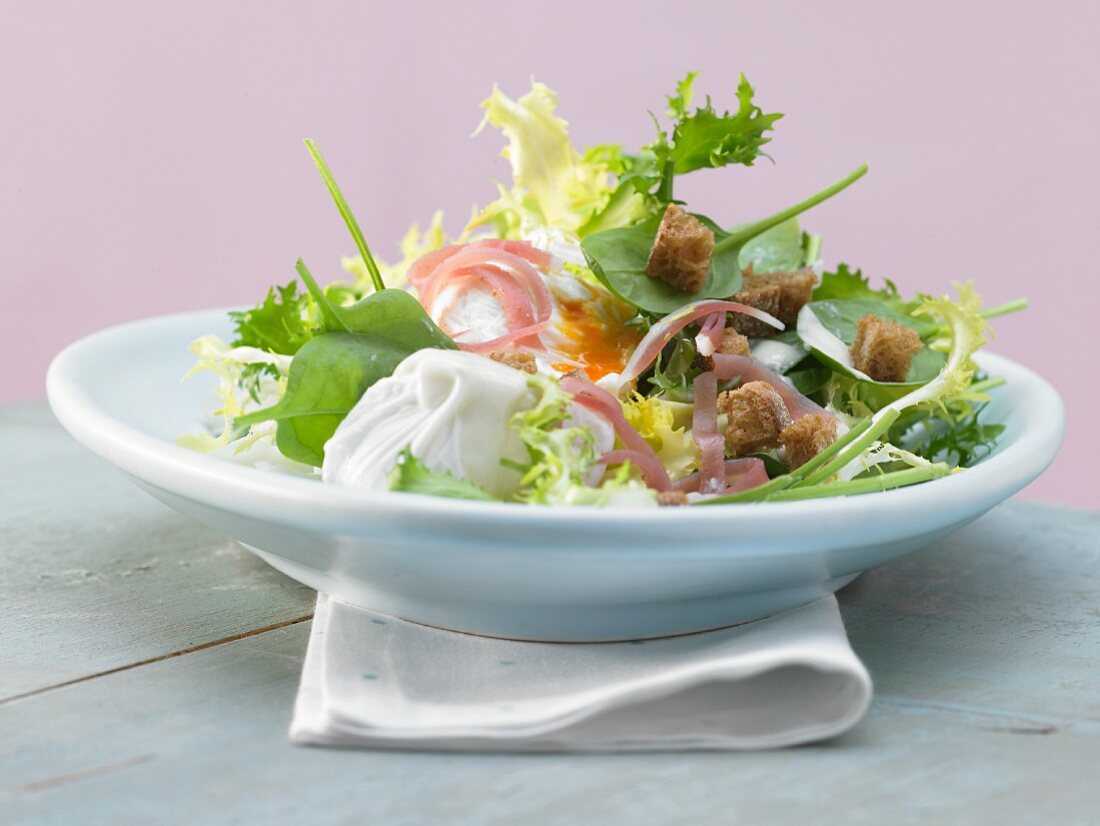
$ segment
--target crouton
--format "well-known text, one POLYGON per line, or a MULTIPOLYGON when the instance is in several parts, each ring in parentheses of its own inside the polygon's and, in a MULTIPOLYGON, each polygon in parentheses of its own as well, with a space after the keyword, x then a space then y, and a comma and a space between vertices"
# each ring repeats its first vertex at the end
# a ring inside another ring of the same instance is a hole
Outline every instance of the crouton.
POLYGON ((716 352, 724 354, 746 356, 750 356, 750 349, 748 339, 743 335, 735 330, 727 328, 723 333, 723 339, 716 352))
MULTIPOLYGON (((746 304, 775 316, 789 328, 796 324, 798 315, 803 306, 810 301, 817 278, 812 269, 806 269, 790 272, 778 272, 761 275, 754 274, 750 269, 743 274, 742 288, 731 300, 746 304)), ((779 331, 757 319, 742 315, 734 314, 730 325, 745 335, 755 337, 773 335, 779 331)))
POLYGON ((779 446, 780 432, 791 423, 791 418, 781 397, 767 382, 751 381, 734 390, 721 392, 718 398, 718 411, 727 415, 726 443, 732 455, 744 455, 779 446))
POLYGON ((876 381, 887 382, 904 382, 910 369, 913 357, 923 346, 917 333, 907 326, 868 314, 859 319, 856 338, 850 348, 853 366, 876 381))
MULTIPOLYGON (((734 355, 751 356, 748 339, 734 330, 726 328, 723 333, 723 339, 715 352, 725 354, 734 355)), ((713 359, 708 356, 696 355, 695 364, 701 369, 707 371, 714 369, 713 359)))
POLYGON ((700 291, 706 279, 714 247, 714 233, 696 218, 675 204, 670 204, 661 221, 645 270, 648 276, 657 277, 678 290, 691 293, 700 291))
POLYGON ((832 415, 824 412, 804 415, 783 429, 780 434, 779 441, 786 450, 789 467, 794 469, 803 465, 835 441, 837 434, 837 421, 832 415))
POLYGON ((490 353, 489 358, 502 364, 530 374, 537 374, 537 364, 535 356, 531 353, 523 351, 509 350, 507 351, 498 351, 490 353))
POLYGON ((659 506, 681 506, 686 505, 690 502, 685 492, 677 490, 669 490, 658 493, 657 500, 659 506))

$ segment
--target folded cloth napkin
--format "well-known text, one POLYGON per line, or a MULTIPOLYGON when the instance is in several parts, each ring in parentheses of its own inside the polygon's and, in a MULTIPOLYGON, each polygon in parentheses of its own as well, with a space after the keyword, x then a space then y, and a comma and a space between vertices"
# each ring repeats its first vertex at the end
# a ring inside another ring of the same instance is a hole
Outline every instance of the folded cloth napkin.
POLYGON ((872 690, 869 675, 849 646, 834 596, 766 619, 716 631, 630 643, 537 643, 485 638, 428 627, 359 609, 319 594, 290 734, 292 743, 445 750, 558 751, 689 749, 762 749, 812 742, 840 734, 856 724, 868 708, 872 690))

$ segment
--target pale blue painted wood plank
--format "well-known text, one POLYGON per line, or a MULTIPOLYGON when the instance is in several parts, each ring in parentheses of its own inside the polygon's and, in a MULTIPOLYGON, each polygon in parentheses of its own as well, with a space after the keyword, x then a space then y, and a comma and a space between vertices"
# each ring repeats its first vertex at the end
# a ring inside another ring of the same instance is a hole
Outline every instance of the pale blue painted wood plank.
POLYGON ((182 517, 145 494, 111 466, 75 443, 58 425, 43 403, 0 409, 0 453, 5 459, 0 481, 0 699, 282 622, 312 612, 313 592, 274 571, 227 538, 182 517))

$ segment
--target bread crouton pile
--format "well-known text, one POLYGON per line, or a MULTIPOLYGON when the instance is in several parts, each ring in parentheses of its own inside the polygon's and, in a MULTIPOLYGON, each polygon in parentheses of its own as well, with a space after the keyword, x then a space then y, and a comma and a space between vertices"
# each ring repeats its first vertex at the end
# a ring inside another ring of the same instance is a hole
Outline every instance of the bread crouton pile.
POLYGON ((786 450, 788 463, 791 469, 800 467, 831 444, 837 438, 837 423, 835 418, 826 412, 804 415, 793 421, 780 395, 765 381, 751 381, 733 390, 721 392, 718 399, 718 410, 727 416, 726 442, 728 451, 737 457, 782 447, 786 450))

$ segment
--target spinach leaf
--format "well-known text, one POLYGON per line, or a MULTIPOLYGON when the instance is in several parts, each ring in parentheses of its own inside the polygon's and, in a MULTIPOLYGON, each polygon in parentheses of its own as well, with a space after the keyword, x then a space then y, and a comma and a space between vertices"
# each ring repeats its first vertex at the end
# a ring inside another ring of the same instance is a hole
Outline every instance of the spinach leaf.
POLYGON ((317 466, 323 463, 325 443, 368 388, 381 378, 388 377, 402 360, 416 350, 430 348, 455 349, 456 345, 433 323, 419 303, 410 294, 394 289, 383 289, 346 308, 332 303, 317 284, 303 262, 299 260, 296 268, 321 313, 322 331, 299 349, 291 363, 286 393, 274 406, 237 419, 235 425, 239 427, 277 419, 276 445, 287 458, 317 466))
POLYGON ((747 242, 840 192, 865 174, 868 168, 864 164, 841 180, 795 205, 759 221, 726 232, 705 216, 696 216, 715 233, 715 247, 710 270, 702 288, 697 293, 686 293, 675 289, 660 279, 647 276, 645 269, 660 221, 659 215, 633 226, 600 231, 587 236, 582 241, 582 250, 591 270, 602 283, 624 300, 645 311, 663 315, 689 303, 706 298, 729 298, 741 288, 740 252, 747 242))
POLYGON ((946 360, 946 355, 925 345, 913 358, 906 382, 874 382, 855 374, 846 359, 847 350, 855 340, 859 319, 867 315, 874 315, 910 327, 924 340, 934 337, 940 329, 935 322, 905 314, 889 303, 867 299, 813 301, 803 309, 803 313, 810 312, 824 330, 814 330, 812 319, 799 314, 798 333, 804 343, 818 360, 836 372, 869 386, 886 386, 906 391, 915 385, 924 384, 937 376, 946 360))
POLYGON ((308 291, 320 308, 325 330, 331 332, 367 333, 384 338, 406 347, 411 351, 431 347, 457 350, 457 345, 432 321, 418 301, 405 291, 391 288, 382 289, 346 307, 331 303, 300 258, 296 265, 299 274, 308 291))
POLYGON ((859 319, 867 315, 874 315, 889 321, 901 324, 915 330, 922 339, 927 339, 937 333, 939 325, 934 321, 900 312, 890 304, 870 299, 856 299, 852 300, 815 300, 808 305, 826 328, 849 346, 855 340, 859 319))
POLYGON ((797 270, 803 266, 804 251, 802 234, 796 218, 791 218, 749 240, 741 249, 738 263, 743 270, 751 266, 756 274, 797 270))
POLYGON ((291 363, 286 392, 281 400, 273 406, 238 418, 234 426, 248 426, 268 420, 277 420, 276 445, 283 454, 293 460, 317 466, 323 463, 324 446, 339 424, 368 388, 378 380, 389 375, 412 351, 397 343, 375 335, 328 332, 317 336, 301 348, 291 363))
POLYGON ((441 497, 483 501, 497 501, 492 495, 475 483, 456 477, 449 473, 432 471, 406 448, 398 457, 394 467, 389 476, 390 490, 417 493, 441 497))

